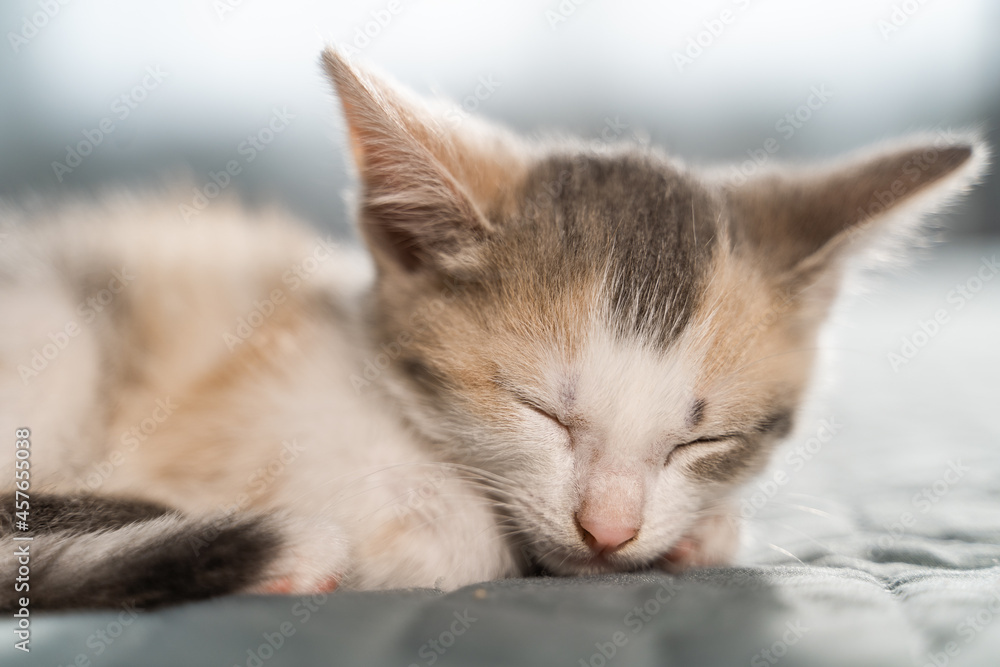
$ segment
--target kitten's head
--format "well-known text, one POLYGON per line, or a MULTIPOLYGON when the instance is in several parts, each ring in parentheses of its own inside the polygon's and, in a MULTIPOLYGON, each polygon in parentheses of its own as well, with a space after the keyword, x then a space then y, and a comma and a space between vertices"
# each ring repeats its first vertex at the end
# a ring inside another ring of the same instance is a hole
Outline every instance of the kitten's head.
POLYGON ((412 424, 451 460, 483 469, 510 526, 534 559, 553 572, 578 573, 640 568, 656 562, 722 506, 740 483, 763 466, 773 445, 789 431, 809 377, 818 329, 836 293, 845 259, 912 228, 919 214, 969 183, 983 166, 981 152, 972 142, 949 138, 889 146, 821 169, 775 170, 743 183, 692 171, 654 151, 616 145, 597 150, 570 143, 530 144, 454 109, 423 103, 328 51, 324 59, 345 108, 351 148, 361 177, 360 226, 376 262, 378 276, 371 315, 374 343, 395 359, 380 381, 397 396, 412 424))

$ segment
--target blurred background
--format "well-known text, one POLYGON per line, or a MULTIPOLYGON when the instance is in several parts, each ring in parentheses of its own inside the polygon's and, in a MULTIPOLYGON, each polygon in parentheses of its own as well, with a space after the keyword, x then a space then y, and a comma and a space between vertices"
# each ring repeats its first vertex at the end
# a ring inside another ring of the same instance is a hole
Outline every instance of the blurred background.
MULTIPOLYGON (((720 0, 659 3, 598 0, 510 0, 499 4, 438 0, 374 0, 335 2, 240 0, 90 0, 7 0, 0 7, 4 44, 0 49, 0 197, 16 198, 30 192, 51 196, 117 184, 155 183, 185 175, 200 187, 234 159, 241 169, 228 186, 253 201, 278 201, 318 226, 343 236, 348 228, 343 194, 349 183, 337 107, 317 61, 324 44, 338 44, 424 94, 438 94, 527 133, 564 129, 589 137, 609 136, 651 141, 695 163, 750 160, 769 137, 778 140, 778 159, 814 159, 915 130, 980 127, 996 146, 1000 112, 1000 3, 984 0, 847 0, 819 3, 790 0, 720 0), (286 118, 280 132, 265 132, 276 109, 286 118)), ((1000 233, 1000 188, 994 175, 951 220, 952 239, 1000 233)))

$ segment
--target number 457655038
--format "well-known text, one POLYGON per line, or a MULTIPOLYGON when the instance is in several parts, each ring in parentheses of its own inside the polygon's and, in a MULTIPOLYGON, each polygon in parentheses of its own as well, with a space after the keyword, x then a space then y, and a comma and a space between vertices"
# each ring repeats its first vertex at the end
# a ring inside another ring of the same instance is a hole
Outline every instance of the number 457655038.
POLYGON ((22 530, 28 530, 29 497, 30 479, 30 430, 26 428, 16 429, 15 456, 15 484, 16 488, 15 495, 15 514, 17 521, 17 527, 22 530))

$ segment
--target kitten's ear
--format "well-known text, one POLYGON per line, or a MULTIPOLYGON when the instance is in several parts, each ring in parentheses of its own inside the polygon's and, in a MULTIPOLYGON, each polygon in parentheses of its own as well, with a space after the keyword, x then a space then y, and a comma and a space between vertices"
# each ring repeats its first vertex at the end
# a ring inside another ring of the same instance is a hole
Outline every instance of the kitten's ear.
POLYGON ((414 271, 427 267, 448 271, 459 271, 475 264, 477 245, 494 230, 483 214, 523 167, 514 139, 452 107, 424 103, 397 86, 351 64, 343 55, 329 48, 323 55, 324 66, 335 84, 347 122, 351 151, 363 184, 360 208, 362 230, 381 268, 414 271))
POLYGON ((987 148, 972 137, 921 137, 860 154, 823 168, 775 171, 726 188, 737 243, 747 244, 769 266, 794 282, 809 283, 845 258, 888 241, 892 243, 917 231, 922 217, 934 211, 975 182, 985 169, 987 148))

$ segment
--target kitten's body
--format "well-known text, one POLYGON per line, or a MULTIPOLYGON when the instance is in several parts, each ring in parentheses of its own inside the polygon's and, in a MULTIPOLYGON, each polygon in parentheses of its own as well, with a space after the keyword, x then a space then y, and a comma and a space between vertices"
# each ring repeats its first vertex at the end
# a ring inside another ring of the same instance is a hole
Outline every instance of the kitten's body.
MULTIPOLYGON (((32 484, 34 491, 140 496, 198 516, 281 510, 297 525, 286 532, 298 562, 286 563, 295 590, 306 590, 349 571, 348 584, 365 588, 456 585, 510 574, 514 569, 490 511, 460 478, 440 466, 388 402, 380 379, 366 380, 366 362, 383 366, 382 352, 362 333, 363 299, 373 273, 366 257, 287 219, 261 217, 224 201, 207 210, 197 227, 176 219, 176 197, 117 197, 101 205, 50 211, 3 248, 7 267, 25 267, 0 294, 6 319, 19 323, 4 336, 3 360, 20 360, 3 368, 1 431, 27 426, 32 429, 32 484), (36 376, 29 360, 71 321, 81 329, 36 376), (106 306, 99 295, 118 275, 125 284, 106 306), (354 545, 353 567, 346 567, 347 545, 354 545)), ((4 480, 14 480, 13 459, 7 459, 4 480)))
MULTIPOLYGON (((616 147, 594 153, 566 145, 546 151, 474 122, 457 131, 435 121, 435 114, 331 54, 326 63, 338 85, 364 186, 360 222, 374 259, 339 246, 278 215, 254 213, 217 201, 188 226, 176 214, 176 198, 112 198, 101 204, 63 205, 19 221, 7 214, 10 236, 0 248, 0 310, 9 324, 0 338, 0 434, 30 427, 32 492, 144 498, 192 517, 151 515, 145 525, 118 518, 115 531, 93 536, 114 507, 90 509, 94 525, 36 527, 36 557, 59 560, 49 582, 37 581, 49 606, 101 604, 84 584, 60 598, 58 587, 86 579, 114 551, 126 568, 142 568, 153 550, 136 551, 141 527, 164 542, 188 541, 196 571, 214 547, 247 554, 242 576, 187 593, 192 598, 229 590, 310 590, 333 587, 454 586, 523 572, 533 562, 560 574, 727 562, 736 546, 735 523, 723 519, 735 487, 763 465, 771 446, 788 430, 809 378, 817 331, 834 296, 851 246, 913 227, 868 215, 876 194, 902 179, 923 147, 901 146, 820 172, 765 175, 744 187, 688 171, 657 154, 616 147)), ((968 144, 952 139, 894 197, 894 212, 925 210, 975 177, 983 163, 968 144)), ((0 489, 12 488, 13 459, 5 459, 0 489)), ((0 555, 0 572, 14 566, 0 555)))

